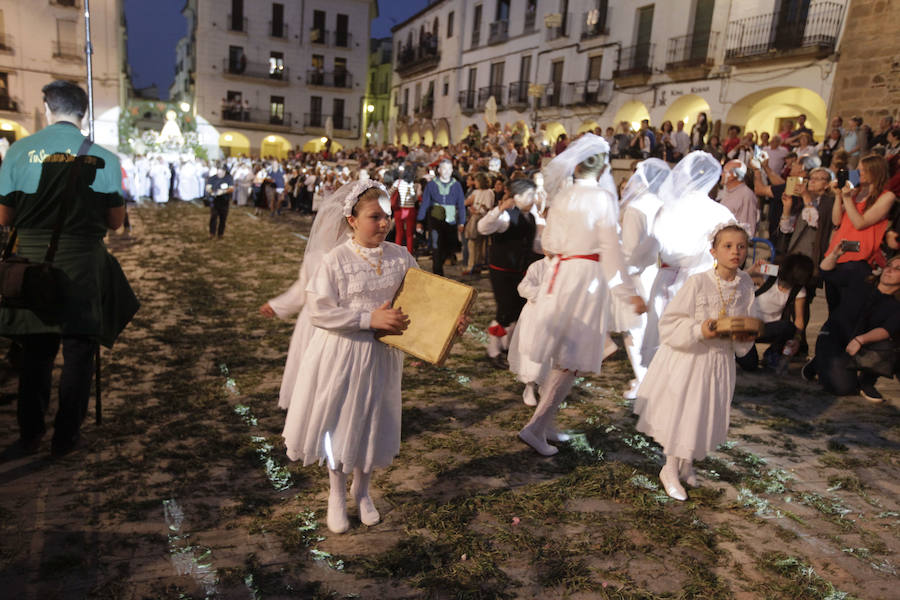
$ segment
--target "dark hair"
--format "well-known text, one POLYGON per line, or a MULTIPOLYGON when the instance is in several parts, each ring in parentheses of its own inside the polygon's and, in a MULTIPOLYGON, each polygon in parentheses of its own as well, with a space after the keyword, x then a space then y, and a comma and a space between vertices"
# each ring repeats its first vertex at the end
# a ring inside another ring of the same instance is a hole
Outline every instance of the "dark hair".
POLYGON ((530 190, 536 189, 536 184, 531 179, 523 178, 519 178, 509 181, 507 186, 510 194, 514 196, 528 192, 530 190))
POLYGON ((813 260, 807 256, 800 254, 790 254, 781 261, 778 274, 777 279, 791 287, 804 286, 808 285, 813 275, 815 268, 813 260))
POLYGON ((889 179, 889 169, 887 160, 882 156, 871 154, 862 158, 859 162, 859 168, 865 168, 869 181, 869 192, 866 201, 865 211, 871 208, 887 188, 887 184, 889 179))
POLYGON ((56 80, 42 87, 43 99, 49 107, 51 112, 58 115, 76 116, 79 120, 83 118, 88 106, 88 98, 86 92, 79 86, 71 82, 62 80, 56 80))
POLYGON ((481 171, 473 175, 478 189, 484 190, 491 188, 491 183, 486 173, 481 171))

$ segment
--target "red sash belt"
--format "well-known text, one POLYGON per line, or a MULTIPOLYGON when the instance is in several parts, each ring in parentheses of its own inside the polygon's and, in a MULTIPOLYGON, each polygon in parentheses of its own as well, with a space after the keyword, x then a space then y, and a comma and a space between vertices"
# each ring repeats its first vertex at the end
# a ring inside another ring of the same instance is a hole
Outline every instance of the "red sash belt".
POLYGON ((502 267, 491 264, 489 264, 488 267, 489 269, 502 272, 517 273, 523 273, 523 271, 512 269, 502 267))
POLYGON ((582 255, 560 256, 554 267, 553 273, 548 288, 548 294, 552 292, 554 285, 561 263, 561 262, 571 260, 579 259, 590 260, 595 262, 599 262, 600 258, 599 254, 591 254, 587 255, 582 255))

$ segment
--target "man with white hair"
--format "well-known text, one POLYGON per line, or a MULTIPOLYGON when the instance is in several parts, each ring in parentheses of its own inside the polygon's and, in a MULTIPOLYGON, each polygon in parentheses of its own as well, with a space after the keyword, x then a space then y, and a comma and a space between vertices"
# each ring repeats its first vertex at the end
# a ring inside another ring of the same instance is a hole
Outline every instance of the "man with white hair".
POLYGON ((717 198, 719 202, 733 213, 737 221, 743 225, 748 226, 750 231, 755 234, 759 218, 758 207, 758 200, 754 192, 744 182, 747 172, 746 164, 738 160, 732 160, 725 164, 722 173, 723 188, 719 191, 717 198))

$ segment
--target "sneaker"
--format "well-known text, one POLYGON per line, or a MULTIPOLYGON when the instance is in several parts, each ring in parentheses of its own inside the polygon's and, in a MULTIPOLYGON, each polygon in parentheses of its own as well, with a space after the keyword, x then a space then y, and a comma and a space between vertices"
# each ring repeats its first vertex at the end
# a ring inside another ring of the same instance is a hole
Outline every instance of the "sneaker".
POLYGON ((801 370, 801 375, 806 381, 810 382, 814 382, 816 379, 816 374, 814 362, 814 359, 811 359, 805 363, 801 370))
POLYGON ((875 388, 873 383, 869 383, 860 385, 860 395, 872 403, 882 403, 884 399, 883 395, 875 388))

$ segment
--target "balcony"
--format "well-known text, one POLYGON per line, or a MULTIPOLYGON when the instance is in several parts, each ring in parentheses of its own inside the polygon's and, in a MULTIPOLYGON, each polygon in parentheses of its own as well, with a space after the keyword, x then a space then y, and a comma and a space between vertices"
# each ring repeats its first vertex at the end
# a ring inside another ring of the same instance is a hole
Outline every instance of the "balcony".
POLYGON ((310 43, 333 48, 351 48, 352 37, 350 33, 346 31, 333 31, 317 29, 314 28, 310 30, 310 43))
POLYGON ((263 63, 249 62, 242 60, 232 60, 227 58, 223 60, 223 72, 227 75, 238 77, 244 77, 258 79, 264 79, 276 84, 285 85, 289 85, 289 71, 286 66, 273 63, 263 63))
POLYGON ((227 21, 227 28, 229 31, 247 33, 248 31, 248 21, 247 17, 237 18, 233 17, 232 14, 228 14, 227 21))
POLYGON ((74 43, 67 43, 56 41, 51 43, 53 58, 68 60, 81 60, 84 58, 82 45, 74 43))
POLYGON ((81 0, 49 0, 49 5, 65 8, 81 8, 81 0))
POLYGON ((476 110, 476 90, 461 90, 458 95, 458 101, 461 107, 461 112, 471 114, 476 110))
POLYGON ((308 133, 324 134, 327 126, 328 119, 331 118, 333 131, 348 132, 352 134, 354 130, 351 117, 341 115, 326 115, 319 113, 304 113, 303 126, 304 130, 308 133))
POLYGON ((568 37, 572 19, 572 13, 568 13, 561 16, 561 22, 559 26, 549 27, 547 29, 546 41, 553 41, 567 37, 568 37))
POLYGON ((269 21, 269 33, 270 37, 281 39, 289 39, 289 33, 288 25, 284 23, 279 24, 269 21))
POLYGON ((528 94, 528 90, 530 83, 529 81, 510 82, 506 106, 515 109, 527 109, 530 103, 528 94))
POLYGON ((0 33, 0 53, 6 53, 10 54, 13 53, 14 40, 13 36, 4 33, 0 33))
POLYGON ((398 117, 404 118, 409 116, 409 103, 403 103, 398 106, 398 117))
POLYGON ((422 103, 415 111, 415 117, 417 118, 428 119, 432 118, 433 114, 434 100, 433 96, 428 95, 422 99, 422 103))
POLYGON ((291 117, 291 113, 276 113, 270 110, 222 106, 222 120, 232 123, 241 123, 253 125, 264 125, 268 127, 277 127, 287 129, 291 127, 292 122, 291 117))
POLYGON ((440 53, 436 43, 432 41, 414 46, 403 45, 397 58, 397 64, 395 69, 402 77, 410 76, 436 67, 440 61, 440 53))
POLYGON ((711 68, 714 63, 714 54, 718 39, 718 32, 706 32, 699 34, 695 34, 670 38, 668 44, 666 58, 666 70, 673 70, 699 67, 704 68, 711 68))
POLYGON ((832 54, 835 50, 836 41, 840 30, 844 8, 843 4, 828 1, 811 3, 807 10, 801 10, 794 14, 782 12, 769 13, 730 22, 727 30, 726 41, 725 62, 731 64, 753 61, 789 58, 793 57, 820 58, 832 54))
POLYGON ((314 86, 344 89, 350 89, 353 87, 352 76, 349 71, 343 70, 330 71, 330 72, 313 69, 307 71, 307 85, 314 86))
POLYGON ((11 112, 19 112, 19 105, 17 101, 5 95, 0 95, 0 111, 11 112))
POLYGON ((504 91, 506 86, 498 85, 490 85, 492 86, 481 87, 478 91, 477 110, 484 110, 489 98, 494 97, 498 109, 502 108, 506 99, 504 91))
POLYGON ((491 45, 505 42, 508 38, 508 30, 509 24, 508 20, 501 20, 490 23, 489 28, 488 45, 491 45))
POLYGON ((632 46, 620 48, 618 52, 617 66, 613 73, 613 77, 617 80, 635 78, 635 81, 616 82, 618 85, 625 86, 644 83, 652 73, 652 63, 655 44, 651 43, 643 43, 632 46))
POLYGON ((612 98, 614 87, 614 81, 595 79, 583 81, 550 83, 546 85, 544 94, 541 99, 540 108, 589 106, 594 107, 608 105, 612 98))
POLYGON ((581 40, 589 40, 608 35, 609 31, 607 24, 607 12, 594 9, 584 13, 582 23, 581 40))
POLYGON ((536 27, 536 10, 526 10, 524 26, 524 33, 530 33, 535 31, 536 27))

